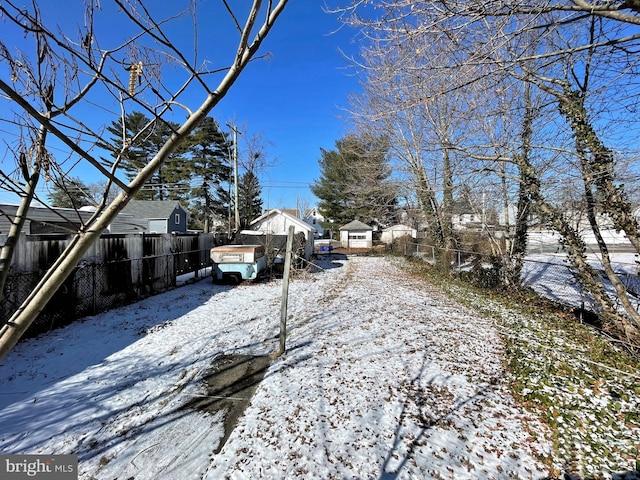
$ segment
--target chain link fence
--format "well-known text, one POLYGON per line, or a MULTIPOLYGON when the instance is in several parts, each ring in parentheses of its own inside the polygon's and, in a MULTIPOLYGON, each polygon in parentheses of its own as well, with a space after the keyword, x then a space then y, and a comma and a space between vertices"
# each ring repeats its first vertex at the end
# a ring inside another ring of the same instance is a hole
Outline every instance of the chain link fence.
MULTIPOLYGON (((531 288, 541 296, 575 309, 597 313, 601 309, 590 294, 584 290, 576 279, 575 270, 568 262, 566 255, 556 249, 548 253, 531 253, 524 258, 519 280, 521 286, 531 288)), ((458 272, 461 277, 481 287, 494 288, 504 284, 507 277, 503 258, 494 255, 462 250, 448 250, 446 254, 453 270, 458 272)), ((633 255, 627 255, 618 260, 614 259, 614 272, 625 286, 628 296, 638 311, 640 309, 640 288, 639 263, 633 260, 633 255)), ((435 246, 418 243, 414 239, 395 242, 387 247, 387 252, 420 258, 426 262, 435 265, 445 257, 445 251, 435 246)), ((601 262, 596 254, 588 255, 591 267, 599 276, 598 280, 605 288, 615 305, 619 305, 619 298, 602 267, 601 262)))
MULTIPOLYGON (((565 255, 530 255, 525 258, 521 275, 522 285, 530 287, 540 295, 562 304, 576 308, 581 311, 598 312, 600 307, 590 294, 584 290, 576 279, 575 269, 568 262, 565 255)), ((638 274, 638 264, 621 261, 616 261, 613 266, 615 274, 625 287, 628 296, 636 310, 640 310, 640 278, 638 274)), ((591 255, 590 260, 591 266, 598 276, 597 281, 603 285, 614 305, 621 308, 619 297, 607 276, 598 258, 591 255)))

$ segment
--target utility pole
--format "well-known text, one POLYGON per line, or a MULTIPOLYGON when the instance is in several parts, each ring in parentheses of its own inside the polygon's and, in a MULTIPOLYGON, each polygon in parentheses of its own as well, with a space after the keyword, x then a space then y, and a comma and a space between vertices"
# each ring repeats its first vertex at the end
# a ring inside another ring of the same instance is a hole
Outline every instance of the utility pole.
POLYGON ((239 209, 238 202, 239 198, 238 193, 238 150, 237 137, 240 132, 239 132, 235 126, 232 126, 227 123, 227 126, 233 131, 234 135, 234 150, 233 154, 234 172, 234 202, 235 224, 235 228, 237 232, 239 228, 239 209))

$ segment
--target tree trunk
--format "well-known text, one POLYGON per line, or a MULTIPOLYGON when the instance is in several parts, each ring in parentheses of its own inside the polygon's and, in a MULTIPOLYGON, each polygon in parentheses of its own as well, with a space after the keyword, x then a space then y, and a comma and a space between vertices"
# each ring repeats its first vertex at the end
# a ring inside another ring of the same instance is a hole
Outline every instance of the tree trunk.
POLYGON ((627 199, 622 186, 616 186, 614 182, 614 156, 612 151, 603 144, 590 122, 584 103, 585 97, 580 91, 570 90, 567 86, 563 95, 558 97, 560 111, 569 122, 578 142, 582 145, 582 149, 589 152, 583 160, 583 176, 595 185, 601 197, 602 208, 611 218, 616 229, 624 231, 637 253, 640 253, 640 233, 638 223, 633 215, 632 205, 627 199))
MULTIPOLYGON (((46 128, 41 127, 38 134, 36 159, 29 175, 27 171, 29 167, 26 157, 22 166, 25 171, 24 175, 26 183, 25 189, 15 216, 11 223, 6 242, 0 251, 0 300, 2 300, 5 286, 13 260, 16 245, 27 219, 27 215, 31 205, 40 176, 41 167, 47 154, 45 147, 47 132, 46 128)), ((5 326, 0 329, 0 339, 2 336, 5 326)))
MULTIPOLYGON (((512 250, 510 251, 511 261, 509 262, 510 270, 509 276, 512 282, 520 286, 521 274, 526 253, 529 215, 531 206, 530 192, 533 186, 531 184, 533 179, 525 174, 526 171, 519 167, 519 176, 520 180, 518 192, 518 199, 515 228, 512 250)), ((530 165, 531 140, 533 131, 532 127, 535 116, 535 112, 532 105, 531 90, 531 85, 525 82, 524 87, 524 96, 525 110, 523 120, 522 135, 521 164, 526 165, 530 165)))
POLYGON ((451 162, 449 149, 446 146, 443 150, 443 205, 441 211, 441 222, 445 248, 449 250, 453 249, 457 246, 453 234, 452 220, 453 214, 453 178, 451 166, 451 162))
MULTIPOLYGON (((0 251, 0 302, 3 298, 4 289, 13 260, 15 248, 26 221, 28 212, 39 180, 40 172, 40 168, 38 163, 36 163, 30 176, 27 180, 25 191, 18 208, 15 217, 12 221, 5 243, 0 251)), ((0 338, 2 335, 2 329, 0 329, 0 338)))
MULTIPOLYGON (((587 144, 576 131, 576 150, 580 159, 585 195, 587 216, 591 229, 594 234, 600 253, 604 272, 616 292, 617 297, 628 316, 628 318, 618 312, 612 304, 606 311, 605 318, 622 337, 634 343, 640 344, 640 315, 631 303, 625 286, 613 269, 607 245, 602 236, 600 228, 597 222, 596 201, 594 193, 596 189, 594 178, 598 175, 591 170, 594 162, 590 161, 589 151, 587 151, 587 144)), ((595 131, 591 130, 591 135, 595 135, 595 131)))
POLYGON ((637 222, 632 214, 631 205, 625 198, 621 188, 616 187, 613 182, 613 154, 600 140, 595 130, 589 121, 584 104, 584 97, 582 93, 565 89, 566 95, 559 98, 560 111, 570 123, 576 138, 576 150, 580 159, 582 178, 584 184, 587 214, 592 231, 596 238, 604 272, 614 289, 626 316, 620 313, 611 302, 608 296, 599 298, 598 302, 605 312, 605 318, 617 332, 633 344, 640 345, 640 315, 630 300, 625 286, 613 269, 607 246, 603 238, 597 221, 596 202, 594 190, 598 192, 602 198, 602 209, 610 214, 616 229, 623 230, 635 248, 639 253, 640 241, 637 222))
POLYGON ((260 5, 259 1, 253 4, 243 31, 234 62, 216 88, 209 93, 202 104, 162 146, 154 157, 138 174, 124 190, 102 211, 96 213, 81 231, 77 233, 57 260, 45 273, 36 287, 0 331, 0 360, 2 360, 36 318, 93 244, 98 240, 118 214, 161 166, 170 155, 193 130, 196 126, 200 124, 213 108, 226 94, 243 70, 254 56, 276 20, 287 4, 287 0, 282 0, 270 8, 269 13, 255 34, 253 42, 249 43, 249 36, 252 32, 260 5))
POLYGON ((635 345, 640 344, 640 332, 629 319, 620 314, 613 304, 603 285, 599 280, 599 276, 589 264, 585 255, 586 245, 578 233, 565 218, 562 212, 545 201, 540 192, 540 182, 528 160, 523 157, 518 157, 518 162, 523 174, 523 181, 528 185, 531 199, 535 202, 537 209, 550 225, 554 229, 559 232, 568 250, 568 257, 569 261, 576 271, 575 276, 578 282, 594 299, 602 309, 605 320, 610 322, 618 332, 623 332, 626 339, 635 345))

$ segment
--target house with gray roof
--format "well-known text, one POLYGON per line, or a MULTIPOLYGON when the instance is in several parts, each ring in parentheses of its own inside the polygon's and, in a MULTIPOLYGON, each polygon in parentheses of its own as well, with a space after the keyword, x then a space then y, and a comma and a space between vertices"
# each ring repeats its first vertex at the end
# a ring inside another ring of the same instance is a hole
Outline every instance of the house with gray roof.
MULTIPOLYGON (((188 213, 179 201, 173 200, 166 201, 154 200, 131 200, 123 210, 123 213, 131 216, 132 225, 137 226, 136 230, 147 233, 183 233, 187 231, 188 213)), ((112 231, 112 233, 120 233, 118 232, 112 231)))
MULTIPOLYGON (((30 206, 22 231, 26 235, 67 234, 72 234, 76 232, 94 215, 95 207, 87 206, 78 209, 53 207, 35 204, 30 206)), ((141 231, 141 227, 136 223, 131 215, 120 213, 112 222, 105 232, 129 233, 141 231)), ((11 224, 15 219, 19 208, 18 204, 0 204, 0 234, 8 234, 11 224)))
POLYGON ((373 244, 372 235, 373 237, 373 228, 370 226, 358 220, 354 220, 340 228, 340 236, 341 246, 344 248, 372 248, 373 244))
POLYGON ((287 236, 289 227, 294 225, 294 233, 300 233, 304 234, 305 241, 304 254, 306 259, 310 258, 314 250, 314 240, 315 228, 295 216, 279 209, 275 208, 266 211, 259 217, 253 220, 250 224, 251 231, 244 231, 241 233, 248 234, 252 231, 267 235, 280 235, 287 236))

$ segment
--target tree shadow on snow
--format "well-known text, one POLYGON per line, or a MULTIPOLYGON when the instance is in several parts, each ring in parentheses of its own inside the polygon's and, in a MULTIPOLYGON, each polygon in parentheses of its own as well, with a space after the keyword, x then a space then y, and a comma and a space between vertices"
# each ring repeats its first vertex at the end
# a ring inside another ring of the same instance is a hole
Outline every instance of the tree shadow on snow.
MULTIPOLYGON (((421 384, 420 380, 427 367, 426 355, 419 372, 410 382, 407 396, 403 404, 399 420, 394 434, 393 445, 385 458, 380 473, 379 480, 395 480, 402 477, 403 470, 416 454, 419 447, 426 444, 430 430, 439 426, 451 426, 450 417, 455 411, 461 411, 464 407, 484 400, 489 392, 494 389, 499 379, 495 379, 468 398, 434 412, 428 403, 434 396, 430 388, 435 386, 436 390, 443 388, 434 385, 434 379, 429 380, 426 384, 421 384), (419 421, 421 429, 418 435, 414 437, 406 449, 402 431, 404 426, 419 421), (389 471, 391 462, 401 458, 397 467, 393 471, 389 471), (415 412, 416 406, 420 413, 416 419, 415 412)), ((640 470, 636 469, 628 472, 611 473, 611 480, 640 480, 640 470)), ((584 480, 580 477, 565 471, 561 477, 545 477, 538 480, 584 480)), ((439 377, 440 382, 448 380, 446 378, 439 377)), ((440 398, 435 402, 441 406, 440 398)), ((438 472, 446 475, 451 472, 438 472)))
POLYGON ((0 411, 12 404, 38 397, 38 392, 49 389, 54 383, 63 381, 89 368, 101 365, 111 356, 140 340, 148 334, 163 328, 175 320, 206 303, 212 296, 229 290, 234 287, 214 285, 209 277, 199 282, 189 284, 142 300, 133 304, 106 311, 93 316, 80 319, 64 327, 19 342, 0 363, 0 411))
POLYGON ((409 381, 407 394, 394 435, 393 444, 384 461, 380 473, 379 480, 395 480, 402 477, 403 470, 416 454, 418 448, 426 443, 430 431, 439 426, 450 426, 450 417, 454 412, 462 410, 466 406, 483 400, 488 392, 493 389, 497 379, 479 390, 475 394, 464 400, 449 404, 440 397, 433 402, 434 396, 441 396, 437 394, 447 388, 435 384, 436 378, 440 384, 450 377, 438 377, 430 379, 426 384, 420 381, 427 368, 427 357, 425 356, 421 367, 417 375, 409 381), (419 421, 420 431, 411 441, 406 448, 402 428, 419 421), (393 471, 389 471, 391 462, 401 457, 397 467, 393 471), (438 405, 435 411, 431 408, 434 404, 438 405), (419 413, 416 418, 416 407, 419 413), (405 454, 401 452, 406 449, 405 454))

